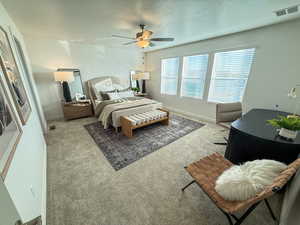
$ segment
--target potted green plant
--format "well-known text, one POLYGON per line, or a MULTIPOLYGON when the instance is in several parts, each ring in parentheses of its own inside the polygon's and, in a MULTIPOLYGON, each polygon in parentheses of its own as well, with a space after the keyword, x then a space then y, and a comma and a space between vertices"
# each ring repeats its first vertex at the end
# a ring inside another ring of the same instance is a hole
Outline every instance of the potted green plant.
POLYGON ((131 88, 131 90, 135 92, 136 93, 137 93, 141 90, 139 88, 135 87, 136 88, 131 88))
POLYGON ((300 129, 300 117, 295 115, 290 115, 288 116, 279 116, 279 118, 277 119, 268 120, 267 122, 273 126, 276 127, 280 128, 279 133, 279 135, 285 138, 290 139, 295 139, 297 136, 297 134, 300 129))

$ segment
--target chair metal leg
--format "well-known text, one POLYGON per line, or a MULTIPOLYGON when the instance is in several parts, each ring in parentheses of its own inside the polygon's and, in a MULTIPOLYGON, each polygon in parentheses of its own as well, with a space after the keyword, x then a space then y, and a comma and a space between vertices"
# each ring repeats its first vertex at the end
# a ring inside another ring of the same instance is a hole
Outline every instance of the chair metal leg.
POLYGON ((224 213, 227 218, 228 221, 230 225, 233 225, 233 223, 229 214, 228 213, 224 213))
POLYGON ((238 220, 234 225, 240 225, 247 217, 258 205, 260 202, 259 202, 255 204, 250 207, 238 220))
POLYGON ((270 213, 273 220, 276 221, 277 221, 277 218, 276 218, 274 213, 268 201, 267 200, 266 198, 264 201, 270 213))
POLYGON ((233 214, 230 214, 230 216, 234 218, 235 221, 238 221, 240 219, 233 214))
POLYGON ((196 182, 194 179, 193 181, 192 181, 186 185, 186 186, 181 189, 183 193, 184 191, 184 190, 192 184, 196 182))
POLYGON ((222 210, 221 209, 222 212, 226 217, 227 218, 230 225, 234 225, 230 216, 231 215, 227 213, 222 210))
POLYGON ((222 145, 226 146, 227 144, 228 143, 216 142, 213 144, 218 145, 222 145))
POLYGON ((253 205, 249 208, 248 209, 240 218, 237 218, 235 215, 226 213, 226 212, 219 208, 221 211, 227 218, 230 225, 238 225, 242 224, 242 223, 253 210, 257 207, 260 202, 257 203, 253 205), (231 217, 237 222, 233 223, 232 219, 231 218, 231 217))
POLYGON ((228 144, 228 140, 225 136, 224 138, 226 142, 216 142, 213 144, 220 145, 227 145, 228 144))

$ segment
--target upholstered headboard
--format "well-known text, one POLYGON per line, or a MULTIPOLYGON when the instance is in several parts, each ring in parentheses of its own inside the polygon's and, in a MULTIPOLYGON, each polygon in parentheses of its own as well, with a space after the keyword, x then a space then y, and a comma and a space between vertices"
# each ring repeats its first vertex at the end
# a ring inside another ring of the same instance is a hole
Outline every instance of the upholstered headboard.
POLYGON ((94 92, 94 88, 93 88, 96 83, 97 85, 97 83, 110 78, 114 84, 120 84, 120 79, 118 77, 112 76, 103 76, 95 78, 94 78, 87 81, 87 88, 88 96, 91 100, 94 108, 94 110, 96 106, 95 99, 96 101, 96 96, 94 92))

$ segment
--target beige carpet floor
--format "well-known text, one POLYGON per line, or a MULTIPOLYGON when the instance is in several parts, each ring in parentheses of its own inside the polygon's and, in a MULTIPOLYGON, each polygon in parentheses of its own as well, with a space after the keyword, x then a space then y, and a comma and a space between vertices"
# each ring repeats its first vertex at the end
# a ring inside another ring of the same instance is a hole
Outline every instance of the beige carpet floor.
MULTIPOLYGON (((214 152, 224 153, 225 147, 213 145, 213 141, 222 141, 223 136, 227 136, 227 131, 213 124, 208 124, 149 155, 118 171, 114 170, 83 126, 97 120, 94 118, 87 118, 67 122, 63 121, 53 121, 49 124, 56 124, 56 129, 50 131, 47 137, 48 149, 48 182, 47 225, 187 225, 227 225, 227 221, 223 214, 218 210, 196 184, 191 185, 183 194, 180 189, 186 184, 192 180, 182 167, 200 158, 214 152)), ((263 203, 247 219, 244 224, 249 225, 259 224, 264 225, 274 224, 263 203)), ((280 198, 276 197, 270 202, 278 213, 280 198)))

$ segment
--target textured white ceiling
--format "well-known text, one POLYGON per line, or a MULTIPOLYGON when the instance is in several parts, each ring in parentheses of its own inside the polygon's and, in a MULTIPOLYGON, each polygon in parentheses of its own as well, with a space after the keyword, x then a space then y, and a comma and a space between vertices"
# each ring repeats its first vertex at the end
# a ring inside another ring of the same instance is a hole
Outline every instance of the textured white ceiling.
MULTIPOLYGON (((300 0, 84 0, 2 0, 3 5, 8 11, 19 28, 24 35, 35 36, 41 38, 48 38, 78 43, 99 44, 103 45, 105 44, 127 48, 127 46, 120 45, 128 40, 112 38, 111 35, 116 34, 134 37, 135 33, 139 31, 138 24, 143 23, 147 25, 147 29, 151 29, 154 33, 153 37, 174 37, 175 41, 170 45, 174 45, 229 33, 245 30, 299 17, 300 13, 281 17, 276 17, 273 11, 278 9, 300 4, 300 0)), ((157 48, 169 46, 171 43, 157 43, 157 48)))

